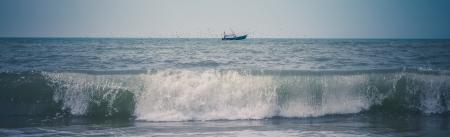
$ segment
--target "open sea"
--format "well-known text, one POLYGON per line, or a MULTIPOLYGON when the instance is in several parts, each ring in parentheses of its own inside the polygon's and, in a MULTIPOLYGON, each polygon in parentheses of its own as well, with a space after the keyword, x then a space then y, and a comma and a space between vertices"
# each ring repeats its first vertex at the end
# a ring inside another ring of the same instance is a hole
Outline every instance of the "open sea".
POLYGON ((219 39, 193 39, 171 38, 167 39, 147 38, 0 38, 0 136, 147 136, 162 137, 169 136, 190 137, 207 136, 236 137, 271 136, 275 137, 306 136, 310 137, 337 136, 348 137, 359 136, 413 136, 450 137, 450 40, 378 39, 250 39, 239 41, 223 41, 219 39))

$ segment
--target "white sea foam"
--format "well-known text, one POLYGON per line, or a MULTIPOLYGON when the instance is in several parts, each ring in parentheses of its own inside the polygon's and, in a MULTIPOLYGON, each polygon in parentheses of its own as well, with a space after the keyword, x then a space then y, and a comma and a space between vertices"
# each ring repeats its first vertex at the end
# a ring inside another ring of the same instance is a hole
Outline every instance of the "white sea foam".
POLYGON ((163 71, 150 75, 142 75, 145 85, 144 91, 139 95, 137 104, 136 113, 138 119, 154 121, 202 120, 225 119, 259 119, 275 115, 276 103, 276 87, 273 83, 273 79, 269 76, 253 76, 246 74, 241 74, 235 71, 220 72, 218 71, 205 71, 200 73, 196 71, 163 71))
POLYGON ((294 76, 286 77, 279 81, 279 86, 283 88, 283 89, 279 91, 283 97, 280 97, 279 106, 281 107, 278 115, 285 117, 307 117, 322 116, 328 114, 341 114, 356 113, 366 109, 372 104, 365 97, 360 86, 366 84, 368 78, 364 75, 339 76, 333 75, 331 76, 294 76))
POLYGON ((331 131, 307 131, 285 130, 263 131, 249 130, 244 130, 240 131, 231 131, 209 132, 200 132, 178 133, 153 133, 142 136, 152 136, 167 137, 165 136, 174 137, 207 137, 211 136, 232 137, 364 137, 369 135, 365 135, 356 133, 341 132, 331 131))

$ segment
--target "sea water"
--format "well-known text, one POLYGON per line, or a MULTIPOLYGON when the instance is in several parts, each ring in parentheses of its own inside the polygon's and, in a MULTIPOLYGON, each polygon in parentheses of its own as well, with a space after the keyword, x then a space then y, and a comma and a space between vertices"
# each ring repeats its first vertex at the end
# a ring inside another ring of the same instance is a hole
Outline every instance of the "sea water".
POLYGON ((218 39, 94 38, 0 38, 0 136, 450 136, 450 40, 378 39, 250 39, 239 41, 222 41, 218 39))

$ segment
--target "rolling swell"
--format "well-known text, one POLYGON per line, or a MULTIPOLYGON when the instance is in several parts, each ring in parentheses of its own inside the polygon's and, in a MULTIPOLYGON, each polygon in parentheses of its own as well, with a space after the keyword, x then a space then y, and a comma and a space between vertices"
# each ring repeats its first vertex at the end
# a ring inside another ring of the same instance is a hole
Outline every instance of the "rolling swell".
POLYGON ((9 111, 2 111, 0 115, 12 116, 25 115, 99 117, 134 117, 139 120, 156 121, 203 120, 232 119, 258 119, 274 117, 312 117, 335 114, 349 114, 362 112, 377 113, 414 113, 429 114, 450 112, 450 74, 437 71, 403 70, 330 71, 249 71, 227 70, 158 70, 141 73, 99 73, 77 72, 6 72, 0 73, 1 102, 0 109, 9 111))

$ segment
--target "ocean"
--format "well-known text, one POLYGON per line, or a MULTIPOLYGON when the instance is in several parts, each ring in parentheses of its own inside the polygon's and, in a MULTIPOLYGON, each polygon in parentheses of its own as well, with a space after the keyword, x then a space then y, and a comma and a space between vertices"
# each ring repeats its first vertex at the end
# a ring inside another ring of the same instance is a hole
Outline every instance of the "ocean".
POLYGON ((223 41, 219 39, 151 38, 0 38, 0 136, 184 136, 242 136, 246 137, 253 136, 398 136, 450 136, 450 40, 440 39, 269 39, 262 38, 237 41, 223 41))

